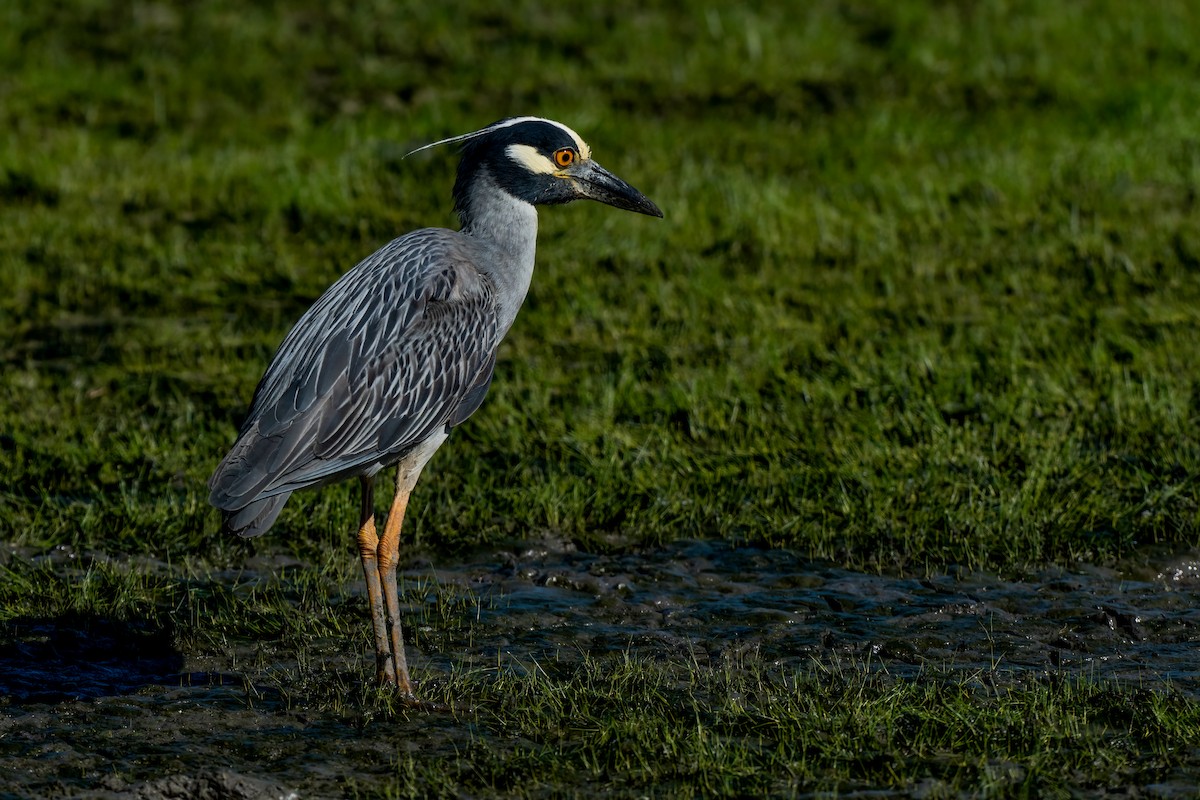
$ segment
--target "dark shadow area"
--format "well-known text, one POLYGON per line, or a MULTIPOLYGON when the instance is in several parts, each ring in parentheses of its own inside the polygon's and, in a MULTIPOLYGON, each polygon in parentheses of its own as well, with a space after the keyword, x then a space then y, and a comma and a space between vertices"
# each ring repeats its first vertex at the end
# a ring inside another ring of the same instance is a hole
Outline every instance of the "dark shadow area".
POLYGON ((173 628, 158 621, 123 621, 82 614, 65 614, 53 617, 19 617, 0 625, 0 697, 14 703, 47 703, 128 694, 148 685, 179 685, 184 658, 175 648, 173 628))

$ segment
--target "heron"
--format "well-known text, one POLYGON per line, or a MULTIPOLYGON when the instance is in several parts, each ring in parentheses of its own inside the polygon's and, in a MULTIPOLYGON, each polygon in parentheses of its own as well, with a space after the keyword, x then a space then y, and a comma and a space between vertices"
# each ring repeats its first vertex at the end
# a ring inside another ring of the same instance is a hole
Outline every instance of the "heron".
POLYGON ((590 199, 620 209, 661 218, 662 211, 639 191, 598 164, 584 140, 565 124, 537 116, 506 118, 478 130, 427 144, 412 153, 445 144, 460 144, 460 157, 452 196, 461 229, 421 228, 395 239, 347 271, 320 296, 283 339, 256 388, 249 411, 235 441, 209 480, 210 503, 222 512, 223 530, 247 538, 267 533, 294 491, 357 478, 362 488, 356 544, 365 579, 374 638, 377 681, 415 699, 405 654, 396 577, 402 523, 411 495, 424 467, 453 430, 481 407, 492 380, 498 349, 524 301, 534 273, 538 206, 590 199), (395 466, 395 493, 380 536, 376 528, 374 490, 380 472, 395 466))

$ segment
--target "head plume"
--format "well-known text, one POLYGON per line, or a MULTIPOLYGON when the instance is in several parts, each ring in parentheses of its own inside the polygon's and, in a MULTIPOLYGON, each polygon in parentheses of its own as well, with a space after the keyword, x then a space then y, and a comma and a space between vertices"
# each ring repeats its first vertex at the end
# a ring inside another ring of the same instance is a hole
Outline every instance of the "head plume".
POLYGON ((502 119, 478 130, 432 142, 417 148, 407 153, 405 157, 442 145, 465 142, 494 133, 500 130, 528 122, 542 122, 561 128, 574 139, 581 153, 586 156, 590 155, 586 144, 577 133, 561 123, 549 119, 532 116, 519 116, 502 119))

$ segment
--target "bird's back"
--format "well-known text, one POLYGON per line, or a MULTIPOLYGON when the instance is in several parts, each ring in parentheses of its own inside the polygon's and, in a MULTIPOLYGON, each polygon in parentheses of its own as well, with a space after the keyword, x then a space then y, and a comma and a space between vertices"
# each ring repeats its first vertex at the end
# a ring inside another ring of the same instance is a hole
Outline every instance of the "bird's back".
POLYGON ((319 298, 284 339, 257 388, 238 439, 209 481, 212 503, 226 512, 226 527, 247 537, 263 533, 270 527, 290 492, 356 475, 372 475, 431 436, 468 417, 482 401, 490 379, 499 337, 494 286, 480 271, 488 254, 467 236, 444 229, 423 229, 396 239, 348 271, 319 298))

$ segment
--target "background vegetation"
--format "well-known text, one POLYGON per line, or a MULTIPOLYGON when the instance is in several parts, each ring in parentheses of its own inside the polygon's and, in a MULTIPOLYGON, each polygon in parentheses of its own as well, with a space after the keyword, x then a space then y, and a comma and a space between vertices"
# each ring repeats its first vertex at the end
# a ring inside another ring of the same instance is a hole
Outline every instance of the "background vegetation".
MULTIPOLYGON (((20 544, 70 543, 126 552, 212 552, 215 516, 204 504, 203 483, 239 423, 257 378, 288 326, 339 273, 390 238, 415 226, 452 224, 448 196, 455 160, 449 151, 401 160, 409 147, 519 112, 558 117, 587 134, 600 158, 667 209, 664 225, 587 206, 545 211, 537 283, 501 359, 493 398, 431 469, 413 513, 412 534, 442 546, 553 531, 583 541, 655 542, 696 535, 794 547, 854 564, 1012 566, 1051 559, 1110 558, 1144 541, 1195 542, 1197 297, 1200 88, 1189 4, 1161 3, 1129 15, 1103 3, 1066 3, 1051 13, 1032 3, 837 3, 733 9, 612 3, 602 10, 519 3, 502 13, 387 4, 86 4, 6 4, 3 18, 2 267, 5 523, 20 544)), ((291 504, 281 528, 300 541, 344 530, 354 502, 349 488, 291 504)))
MULTIPOLYGON (((186 617, 173 579, 143 575, 138 558, 220 571, 257 554, 285 553, 348 581, 356 487, 295 496, 270 537, 246 543, 219 538, 203 484, 234 435, 258 377, 287 328, 341 272, 391 238, 416 226, 450 225, 451 150, 402 158, 412 147, 514 114, 548 115, 581 131, 602 163, 640 188, 666 211, 661 222, 585 204, 543 211, 538 270, 529 299, 502 351, 490 400, 429 466, 406 520, 408 537, 446 560, 473 547, 551 536, 587 549, 652 547, 681 538, 721 538, 738 545, 785 547, 853 569, 919 574, 961 567, 1011 573, 1052 563, 1111 563, 1150 543, 1181 553, 1198 545, 1200 270, 1200 17, 1193 3, 818 0, 811 3, 605 3, 188 2, 0 3, 0 539, 24 557, 60 547, 119 559, 114 590, 78 595, 81 576, 55 578, 71 599, 46 600, 51 572, 11 560, 0 620, 49 607, 166 620, 203 640, 208 620, 186 617)), ((913 761, 906 778, 866 769, 868 785, 916 781, 938 757, 887 738, 913 761)), ((1094 687, 1037 688, 1030 701, 1069 711, 1078 692, 1095 699, 1094 687)), ((878 689, 875 702, 942 703, 943 684, 932 702, 917 688, 878 689)), ((713 793, 789 785, 772 783, 681 783, 713 793)), ((1172 726, 1139 728, 1178 758, 1172 726)), ((1076 774, 1052 758, 1021 774, 1076 774)), ((228 635, 251 637, 230 597, 228 635)), ((374 695, 356 713, 400 714, 374 695)), ((720 727, 722 742, 763 733, 720 727)), ((964 713, 1004 715, 991 700, 964 713)), ((1196 725, 1193 700, 1171 706, 1196 725)), ((805 691, 844 691, 814 678, 805 691)))

